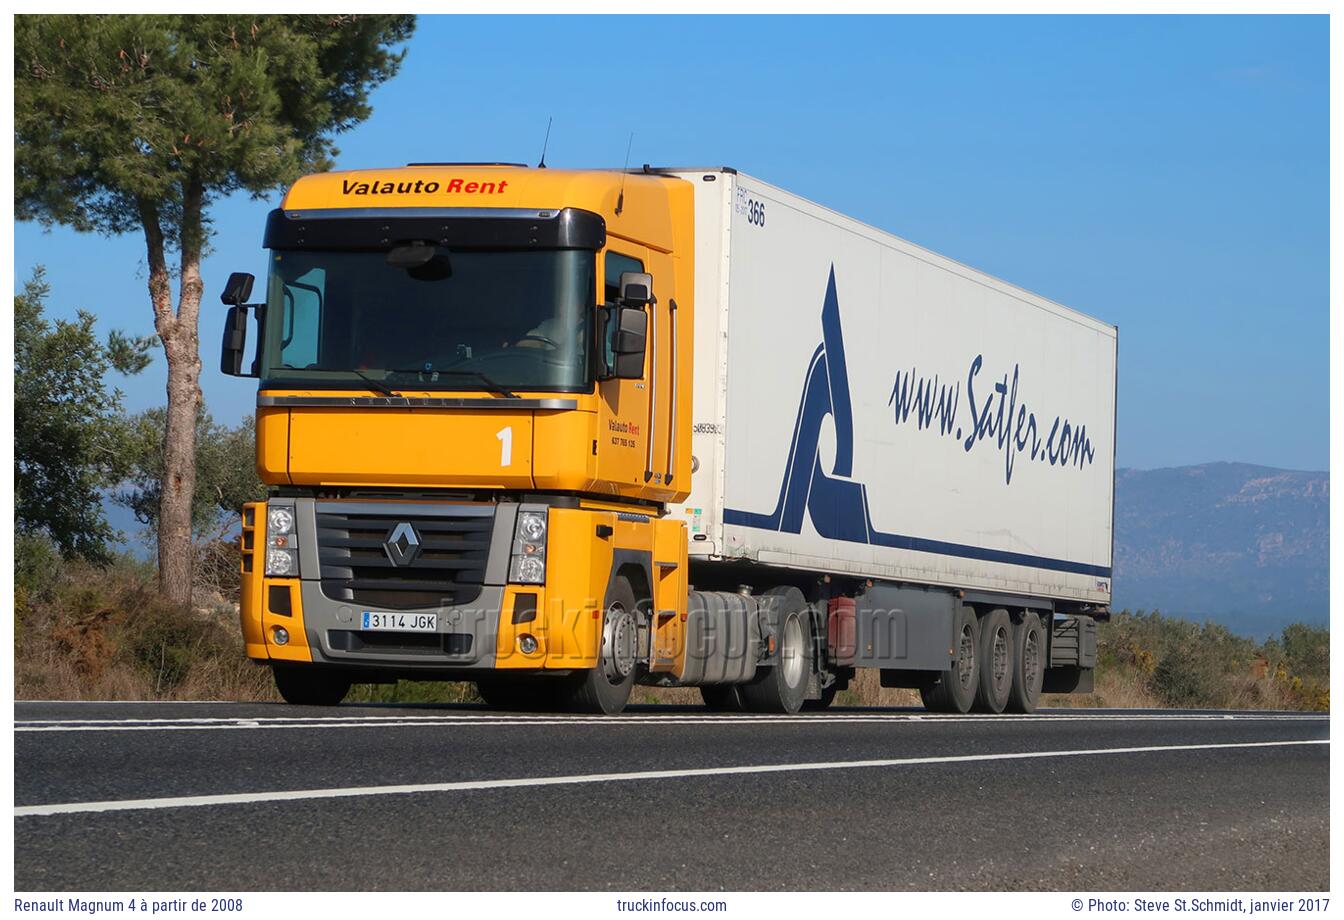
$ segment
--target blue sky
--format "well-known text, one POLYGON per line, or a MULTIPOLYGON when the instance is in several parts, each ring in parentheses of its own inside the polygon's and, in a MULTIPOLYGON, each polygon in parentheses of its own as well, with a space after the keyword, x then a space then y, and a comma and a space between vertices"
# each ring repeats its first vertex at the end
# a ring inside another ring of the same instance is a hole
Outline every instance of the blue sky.
MULTIPOLYGON (((631 164, 728 164, 1120 327, 1119 464, 1148 468, 1226 459, 1310 470, 1328 468, 1328 22, 1326 17, 468 17, 422 17, 401 74, 374 95, 374 117, 339 139, 341 168, 395 165, 418 160, 537 160, 548 117, 554 115, 548 166, 621 166, 632 130, 631 164)), ((96 313, 103 328, 142 334, 151 330, 141 237, 102 238, 20 223, 15 230, 16 286, 38 262, 48 266, 52 314, 65 317, 81 307, 96 313)), ((261 231, 279 191, 265 200, 233 199, 215 204, 213 252, 203 265, 208 292, 202 323, 204 397, 216 418, 233 422, 254 404, 255 383, 218 374, 219 290, 231 269, 262 273, 261 231)), ((120 383, 132 410, 162 404, 165 375, 161 356, 146 373, 120 383)))

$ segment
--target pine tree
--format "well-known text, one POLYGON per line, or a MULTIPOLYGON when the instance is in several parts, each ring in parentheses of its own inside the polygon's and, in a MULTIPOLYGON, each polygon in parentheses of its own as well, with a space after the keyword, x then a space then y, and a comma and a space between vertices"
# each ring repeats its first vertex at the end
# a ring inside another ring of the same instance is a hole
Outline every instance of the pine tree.
POLYGON ((196 419, 200 410, 198 318, 203 289, 199 263, 210 233, 210 203, 240 190, 261 197, 306 173, 329 168, 336 153, 332 137, 369 117, 369 92, 396 74, 405 52, 393 50, 411 36, 415 18, 401 15, 213 15, 26 15, 14 17, 16 216, 103 234, 142 233, 146 244, 149 291, 155 329, 169 365, 158 546, 160 583, 170 600, 188 602, 192 583, 191 539, 196 419), (176 253, 177 298, 174 303, 169 255, 176 253))

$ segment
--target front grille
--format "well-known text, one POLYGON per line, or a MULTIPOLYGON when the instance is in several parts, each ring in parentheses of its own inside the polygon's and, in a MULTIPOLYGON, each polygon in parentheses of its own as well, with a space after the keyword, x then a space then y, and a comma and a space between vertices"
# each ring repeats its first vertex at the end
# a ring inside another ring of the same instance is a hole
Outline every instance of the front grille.
POLYGON ((454 505, 435 514, 420 506, 401 515, 395 507, 379 506, 360 508, 357 503, 319 503, 316 515, 317 537, 322 592, 330 599, 378 608, 403 609, 433 608, 471 603, 481 592, 495 515, 491 506, 454 505), (420 540, 418 555, 408 564, 394 565, 384 545, 393 531, 402 523, 410 523, 420 540))
POLYGON ((420 654, 466 656, 472 654, 473 636, 469 633, 452 633, 426 634, 344 630, 328 630, 328 642, 334 650, 353 652, 385 650, 408 654, 420 654))

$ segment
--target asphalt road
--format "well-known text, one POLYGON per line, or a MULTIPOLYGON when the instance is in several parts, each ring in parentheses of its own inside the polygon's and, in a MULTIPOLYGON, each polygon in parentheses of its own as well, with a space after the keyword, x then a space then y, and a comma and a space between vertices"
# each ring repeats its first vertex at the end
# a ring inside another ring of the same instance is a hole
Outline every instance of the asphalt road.
POLYGON ((1303 714, 1059 711, 1028 717, 945 717, 912 711, 839 709, 794 717, 716 715, 692 708, 645 707, 615 718, 499 714, 473 707, 343 706, 331 711, 264 704, 20 703, 15 704, 15 883, 17 890, 607 890, 648 893, 678 890, 1319 890, 1328 889, 1328 720, 1303 714))

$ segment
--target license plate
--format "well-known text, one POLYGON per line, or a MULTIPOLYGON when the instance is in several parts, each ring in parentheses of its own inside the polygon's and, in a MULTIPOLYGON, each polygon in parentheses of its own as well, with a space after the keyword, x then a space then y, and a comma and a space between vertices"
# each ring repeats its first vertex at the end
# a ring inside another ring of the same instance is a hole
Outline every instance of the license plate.
POLYGON ((362 629, 368 631, 425 632, 437 632, 437 613, 409 613, 362 611, 362 629))

